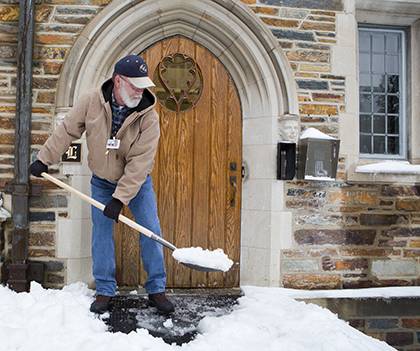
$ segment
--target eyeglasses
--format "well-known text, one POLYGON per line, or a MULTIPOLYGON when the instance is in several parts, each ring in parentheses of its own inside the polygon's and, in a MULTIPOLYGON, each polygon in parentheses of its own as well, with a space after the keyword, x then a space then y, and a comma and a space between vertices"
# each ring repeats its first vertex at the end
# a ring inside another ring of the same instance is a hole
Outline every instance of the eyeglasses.
POLYGON ((142 88, 138 88, 134 86, 131 82, 127 80, 124 76, 120 75, 119 76, 120 78, 127 83, 132 90, 139 93, 143 92, 145 90, 142 88))

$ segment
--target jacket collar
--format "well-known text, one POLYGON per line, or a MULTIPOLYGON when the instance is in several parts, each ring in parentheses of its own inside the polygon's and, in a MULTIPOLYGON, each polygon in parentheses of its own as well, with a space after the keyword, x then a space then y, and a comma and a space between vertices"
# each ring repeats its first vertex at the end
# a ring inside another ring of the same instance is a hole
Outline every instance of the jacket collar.
MULTIPOLYGON (((143 93, 143 97, 137 107, 133 108, 133 111, 139 112, 143 114, 156 106, 156 97, 150 90, 146 88, 143 93)), ((103 104, 110 103, 112 102, 112 93, 114 84, 111 78, 102 84, 101 89, 101 100, 103 104)))

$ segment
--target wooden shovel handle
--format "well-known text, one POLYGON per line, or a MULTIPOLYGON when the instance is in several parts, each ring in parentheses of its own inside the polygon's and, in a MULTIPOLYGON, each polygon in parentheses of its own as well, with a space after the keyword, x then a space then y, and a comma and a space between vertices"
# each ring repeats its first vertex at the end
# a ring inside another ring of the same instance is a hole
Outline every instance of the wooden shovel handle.
MULTIPOLYGON (((45 172, 42 172, 41 176, 57 185, 62 188, 74 194, 83 200, 103 211, 105 207, 105 205, 81 192, 45 172)), ((135 230, 143 234, 151 239, 156 241, 160 243, 171 250, 175 250, 176 248, 175 246, 154 233, 148 229, 144 227, 133 221, 124 215, 120 214, 118 220, 126 224, 135 230)))

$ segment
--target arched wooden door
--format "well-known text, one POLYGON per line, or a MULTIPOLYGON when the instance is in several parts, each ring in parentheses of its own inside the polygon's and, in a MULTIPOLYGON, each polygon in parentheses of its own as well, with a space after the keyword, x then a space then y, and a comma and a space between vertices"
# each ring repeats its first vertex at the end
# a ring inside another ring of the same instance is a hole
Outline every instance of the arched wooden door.
MULTIPOLYGON (((226 273, 204 273, 191 270, 179 264, 172 258, 170 250, 164 248, 167 271, 167 287, 178 287, 193 288, 197 287, 218 288, 239 286, 240 231, 242 128, 240 102, 232 79, 220 61, 202 46, 181 36, 176 36, 160 41, 141 54, 149 65, 149 71, 155 82, 160 79, 166 80, 165 74, 173 76, 174 80, 158 85, 155 89, 155 93, 162 98, 173 94, 178 102, 182 99, 182 90, 188 91, 192 95, 181 104, 158 102, 157 109, 160 115, 161 135, 157 157, 152 175, 158 202, 159 214, 163 237, 179 248, 197 246, 207 249, 222 248, 235 263, 232 269, 226 273), (174 61, 183 59, 189 62, 177 66, 174 61), (183 85, 180 74, 192 79, 184 79, 183 85), (168 69, 162 68, 165 62, 170 64, 168 69), (179 86, 171 86, 178 80, 179 86)), ((141 266, 137 234, 123 224, 117 224, 116 237, 117 279, 119 286, 136 286, 145 282, 146 275, 141 266)), ((129 213, 128 209, 124 209, 125 214, 129 213)))

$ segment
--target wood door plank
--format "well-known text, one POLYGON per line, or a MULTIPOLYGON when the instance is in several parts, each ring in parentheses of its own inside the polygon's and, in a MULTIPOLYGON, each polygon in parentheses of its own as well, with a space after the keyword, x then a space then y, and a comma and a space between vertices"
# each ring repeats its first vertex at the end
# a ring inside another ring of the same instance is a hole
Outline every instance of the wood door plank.
MULTIPOLYGON (((227 86, 228 82, 227 75, 223 66, 215 57, 211 62, 212 70, 211 124, 211 143, 212 147, 211 151, 210 190, 210 212, 209 235, 209 245, 212 250, 219 248, 224 249, 225 210, 226 184, 226 132, 227 124, 225 99, 227 95, 227 86)), ((209 273, 209 282, 211 287, 223 287, 224 278, 222 273, 209 273)))
MULTIPOLYGON (((176 185, 177 192, 175 205, 176 207, 176 226, 175 245, 179 248, 191 246, 191 234, 193 183, 194 178, 192 165, 193 157, 194 111, 191 109, 177 114, 176 119, 178 127, 178 139, 176 185)), ((191 269, 175 262, 174 267, 174 275, 176 278, 176 283, 173 287, 187 287, 191 286, 191 269)), ((195 44, 190 40, 180 37, 178 52, 182 53, 194 58, 195 54, 195 44)))
POLYGON ((242 130, 242 126, 240 104, 237 92, 231 77, 229 77, 227 105, 227 116, 228 120, 227 131, 227 140, 228 144, 227 149, 227 179, 229 190, 227 191, 226 204, 226 217, 225 240, 225 253, 235 262, 229 272, 225 273, 224 282, 224 287, 235 287, 239 286, 240 260, 240 222, 242 177, 241 179, 241 167, 242 161, 241 157, 242 145, 241 140, 242 130), (230 177, 236 177, 236 191, 230 183, 230 177), (236 165, 236 171, 230 170, 230 165, 233 161, 236 165), (234 196, 234 204, 230 203, 234 196))
MULTIPOLYGON (((175 203, 176 189, 175 176, 177 169, 176 165, 178 145, 178 129, 174 121, 176 121, 176 113, 161 106, 160 122, 161 128, 160 149, 159 160, 160 164, 159 171, 159 197, 158 201, 159 207, 159 212, 163 237, 170 242, 174 242, 175 235, 176 212, 175 203)), ((162 41, 160 59, 170 54, 178 51, 179 45, 179 37, 173 37, 162 41)), ((171 251, 165 248, 164 251, 167 274, 167 286, 172 287, 174 283, 174 261, 171 251)))
MULTIPOLYGON (((196 61, 201 70, 203 78, 203 91, 195 110, 194 131, 194 175, 192 233, 192 246, 208 249, 209 206, 209 187, 210 151, 211 147, 210 142, 210 117, 211 77, 211 64, 212 56, 208 50, 197 44, 196 51, 196 61)), ((207 274, 202 272, 192 271, 192 281, 191 283, 193 287, 207 287, 207 274)))

